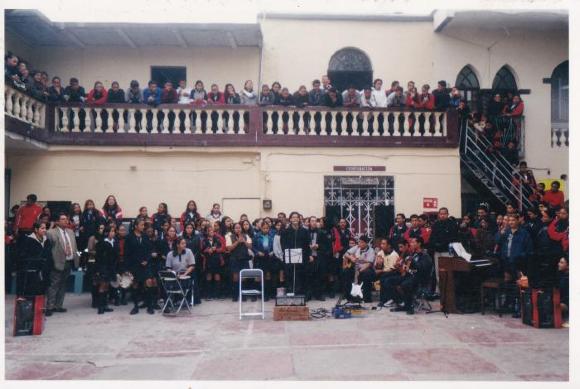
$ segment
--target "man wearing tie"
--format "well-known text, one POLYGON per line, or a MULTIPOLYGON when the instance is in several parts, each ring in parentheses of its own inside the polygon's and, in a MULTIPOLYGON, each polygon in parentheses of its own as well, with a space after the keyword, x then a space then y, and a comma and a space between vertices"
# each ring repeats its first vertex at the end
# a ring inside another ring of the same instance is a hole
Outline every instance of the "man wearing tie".
POLYGON ((59 215, 56 228, 48 231, 47 234, 52 244, 53 267, 50 276, 50 285, 48 289, 48 300, 45 316, 51 316, 53 312, 66 312, 66 309, 62 307, 64 299, 66 284, 74 262, 75 269, 79 266, 79 259, 74 232, 68 227, 69 223, 67 215, 63 213, 59 215))

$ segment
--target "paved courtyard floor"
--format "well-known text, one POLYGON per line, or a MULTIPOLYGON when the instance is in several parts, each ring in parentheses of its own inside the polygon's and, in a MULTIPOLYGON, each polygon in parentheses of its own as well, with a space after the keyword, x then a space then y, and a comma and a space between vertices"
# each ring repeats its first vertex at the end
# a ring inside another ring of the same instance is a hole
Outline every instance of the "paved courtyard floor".
MULTIPOLYGON (((87 379, 138 380, 424 380, 511 380, 568 381, 569 329, 535 329, 522 324, 521 320, 489 314, 451 315, 447 318, 441 313, 408 315, 404 313, 392 313, 387 310, 369 312, 367 317, 339 320, 331 318, 301 322, 276 322, 272 320, 273 302, 267 303, 266 319, 239 320, 237 313, 238 306, 228 300, 207 302, 195 307, 192 316, 165 317, 160 314, 148 315, 143 309, 138 316, 129 316, 130 305, 118 307, 111 313, 99 315, 89 307, 89 295, 76 296, 69 293, 64 301, 69 313, 54 315, 47 319, 43 336, 12 337, 13 296, 8 296, 6 303, 6 380, 83 380, 87 379)), ((324 307, 331 309, 335 301, 310 303, 310 308, 324 307)))

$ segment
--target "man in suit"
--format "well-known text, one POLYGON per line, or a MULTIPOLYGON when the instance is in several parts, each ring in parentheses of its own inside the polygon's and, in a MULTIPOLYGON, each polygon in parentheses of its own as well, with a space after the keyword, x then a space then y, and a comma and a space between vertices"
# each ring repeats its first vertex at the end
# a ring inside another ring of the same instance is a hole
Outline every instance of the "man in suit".
POLYGON ((53 312, 66 312, 66 309, 62 307, 63 304, 67 280, 70 274, 72 266, 78 269, 79 263, 74 231, 68 228, 69 224, 68 216, 63 213, 59 215, 56 227, 47 232, 48 237, 52 244, 53 267, 50 274, 50 285, 48 289, 48 298, 46 316, 51 316, 53 312))

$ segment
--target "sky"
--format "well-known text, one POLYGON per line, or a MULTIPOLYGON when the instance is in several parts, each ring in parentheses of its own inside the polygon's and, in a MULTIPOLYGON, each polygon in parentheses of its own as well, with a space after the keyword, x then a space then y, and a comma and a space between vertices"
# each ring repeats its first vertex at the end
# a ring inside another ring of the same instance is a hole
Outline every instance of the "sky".
POLYGON ((137 21, 141 23, 154 22, 176 23, 207 22, 255 23, 258 14, 264 11, 275 12, 322 13, 331 14, 394 14, 429 15, 432 11, 428 1, 418 0, 411 3, 407 0, 144 0, 136 1, 110 0, 87 1, 79 8, 79 1, 69 0, 53 0, 41 2, 27 1, 19 1, 19 8, 37 8, 52 21, 61 22, 126 22, 137 21), (32 3, 27 7, 27 3, 32 3))

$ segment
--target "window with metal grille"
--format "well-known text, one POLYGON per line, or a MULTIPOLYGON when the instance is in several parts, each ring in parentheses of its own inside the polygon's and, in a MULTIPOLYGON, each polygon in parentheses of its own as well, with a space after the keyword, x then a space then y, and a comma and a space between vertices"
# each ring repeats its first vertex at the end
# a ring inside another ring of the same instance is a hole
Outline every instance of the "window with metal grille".
POLYGON ((457 76, 455 86, 459 89, 464 90, 468 90, 479 89, 480 87, 478 79, 476 75, 470 66, 466 65, 461 70, 457 76))
POLYGON ((516 92, 518 89, 515 77, 512 72, 507 66, 503 66, 496 74, 492 86, 492 90, 500 92, 516 92))
POLYGON ((569 94, 569 61, 564 61, 555 68, 551 76, 551 113, 552 123, 568 123, 569 118, 568 114, 569 94))

